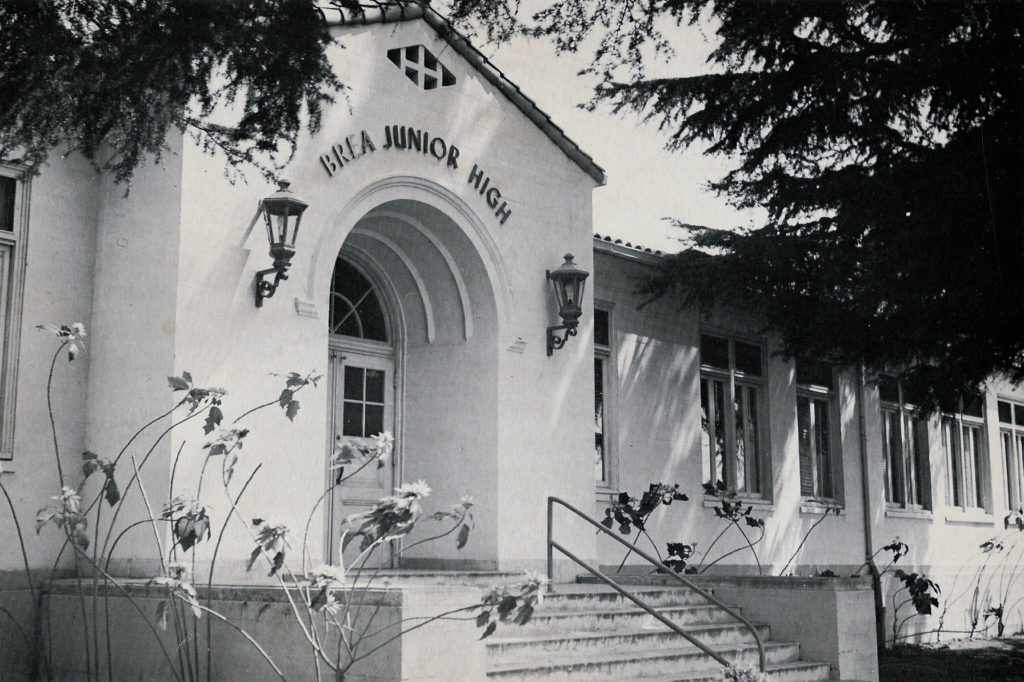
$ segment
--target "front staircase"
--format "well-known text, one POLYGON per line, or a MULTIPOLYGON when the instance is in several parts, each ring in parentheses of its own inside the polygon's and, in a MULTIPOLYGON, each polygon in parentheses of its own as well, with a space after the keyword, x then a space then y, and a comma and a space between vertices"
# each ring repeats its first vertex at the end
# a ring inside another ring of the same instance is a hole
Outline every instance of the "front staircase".
MULTIPOLYGON (((604 584, 557 584, 526 626, 503 626, 487 641, 487 676, 489 680, 643 680, 652 682, 718 680, 723 666, 604 584)), ((720 609, 684 587, 630 587, 632 593, 736 665, 757 669, 758 652, 751 633, 720 609)), ((799 643, 771 642, 769 626, 755 624, 764 642, 769 680, 791 682, 828 681, 829 664, 801 661, 799 643)))

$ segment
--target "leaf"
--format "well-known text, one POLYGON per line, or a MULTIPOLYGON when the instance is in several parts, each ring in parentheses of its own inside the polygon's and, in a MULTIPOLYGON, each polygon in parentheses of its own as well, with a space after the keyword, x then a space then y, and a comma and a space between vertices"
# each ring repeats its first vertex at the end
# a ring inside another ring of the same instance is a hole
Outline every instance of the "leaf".
POLYGON ((483 627, 489 622, 490 616, 490 612, 485 610, 480 613, 477 617, 475 622, 477 627, 483 627))
POLYGON ((523 626, 529 621, 534 611, 533 607, 526 603, 518 612, 513 622, 518 625, 523 626))
POLYGON ((190 386, 193 382, 193 379, 191 374, 187 371, 183 371, 181 376, 190 386))
POLYGON ((299 410, 300 406, 298 400, 292 400, 288 402, 286 410, 286 415, 289 420, 293 421, 299 410))
POLYGON ((168 381, 169 385, 174 391, 189 390, 190 384, 182 378, 172 376, 168 377, 168 381))
POLYGON ((52 509, 46 508, 38 510, 36 517, 36 532, 39 533, 44 526, 52 520, 53 520, 57 513, 52 510, 52 509))
POLYGON ((205 420, 203 429, 205 434, 210 434, 222 422, 223 414, 221 410, 218 406, 215 405, 210 407, 205 420))
POLYGON ((67 349, 68 353, 68 362, 74 361, 81 349, 80 343, 72 341, 74 342, 69 342, 67 349))
POLYGON ((273 557, 271 569, 268 574, 268 577, 274 575, 282 568, 285 556, 284 551, 277 551, 273 557))
POLYGON ((89 451, 84 451, 81 456, 83 462, 82 466, 83 474, 87 477, 99 470, 100 470, 99 457, 96 453, 89 451))
POLYGON ((104 496, 110 507, 114 507, 121 498, 120 492, 117 484, 112 475, 108 475, 104 485, 104 496))
POLYGON ((261 556, 262 548, 258 546, 253 550, 247 563, 246 571, 249 572, 252 568, 257 559, 261 556))
POLYGON ((491 622, 486 628, 483 633, 479 639, 481 640, 485 639, 491 635, 495 632, 497 626, 497 622, 491 622))
POLYGON ((157 621, 158 625, 162 630, 166 631, 168 626, 168 604, 166 600, 161 600, 157 605, 157 621))
POLYGON ((279 404, 282 408, 286 408, 288 404, 292 400, 293 396, 293 391, 287 388, 281 391, 281 393, 278 400, 279 404))
POLYGON ((325 585, 313 596, 309 604, 310 609, 316 611, 327 604, 328 587, 325 585))
POLYGON ((75 525, 72 535, 72 541, 83 551, 88 549, 90 542, 89 538, 84 526, 84 523, 80 523, 75 525))
POLYGON ((517 602, 516 596, 507 595, 501 599, 497 606, 497 610, 500 618, 504 619, 516 608, 517 602))
POLYGON ((457 536, 457 549, 461 549, 464 548, 468 541, 470 533, 470 529, 468 525, 463 524, 460 529, 457 536))

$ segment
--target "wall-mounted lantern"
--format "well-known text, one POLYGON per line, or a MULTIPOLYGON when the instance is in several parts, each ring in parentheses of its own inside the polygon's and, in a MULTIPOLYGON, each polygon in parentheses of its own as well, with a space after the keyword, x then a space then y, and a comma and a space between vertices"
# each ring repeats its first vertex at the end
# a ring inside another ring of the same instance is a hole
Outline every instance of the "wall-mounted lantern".
POLYGON ((295 245, 302 215, 308 206, 306 202, 296 197, 289 189, 290 183, 281 179, 278 191, 261 200, 260 209, 266 225, 270 256, 273 258, 273 267, 256 272, 255 303, 257 307, 262 307, 263 299, 272 297, 281 281, 287 279, 291 260, 295 253, 295 245), (274 276, 272 282, 267 279, 272 273, 274 276))
POLYGON ((558 306, 559 315, 563 324, 547 328, 547 355, 551 356, 554 351, 562 348, 570 336, 576 336, 580 317, 582 313, 582 299, 586 280, 590 274, 573 263, 573 254, 565 254, 565 262, 554 271, 547 271, 547 278, 552 282, 558 306), (565 332, 560 338, 557 332, 563 330, 565 332))

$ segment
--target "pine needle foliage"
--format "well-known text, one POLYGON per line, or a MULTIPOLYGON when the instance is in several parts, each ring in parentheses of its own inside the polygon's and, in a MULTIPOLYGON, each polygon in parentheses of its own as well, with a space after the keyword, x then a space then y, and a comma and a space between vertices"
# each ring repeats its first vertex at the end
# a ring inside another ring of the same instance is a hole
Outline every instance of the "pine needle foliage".
POLYGON ((193 136, 206 151, 222 150, 232 172, 251 164, 270 177, 288 161, 302 129, 317 130, 323 109, 341 87, 324 54, 330 40, 321 13, 310 0, 241 0, 230 2, 193 0, 39 0, 0 2, 0 158, 37 169, 52 154, 82 153, 99 170, 111 173, 118 182, 128 182, 137 166, 150 157, 159 161, 169 132, 175 128, 193 136))
POLYGON ((732 305, 753 311, 782 335, 785 356, 828 358, 843 364, 896 372, 934 407, 999 375, 1024 381, 1024 140, 1024 3, 1001 0, 562 0, 547 5, 518 28, 522 32, 549 37, 560 51, 591 50, 590 72, 600 77, 591 107, 637 116, 659 127, 671 151, 694 145, 735 161, 732 170, 709 186, 740 208, 765 208, 768 220, 756 229, 723 230, 680 224, 687 244, 642 291, 649 297, 678 296, 682 306, 732 305), (648 78, 653 62, 691 48, 672 42, 680 23, 700 27, 716 41, 702 73, 648 78))

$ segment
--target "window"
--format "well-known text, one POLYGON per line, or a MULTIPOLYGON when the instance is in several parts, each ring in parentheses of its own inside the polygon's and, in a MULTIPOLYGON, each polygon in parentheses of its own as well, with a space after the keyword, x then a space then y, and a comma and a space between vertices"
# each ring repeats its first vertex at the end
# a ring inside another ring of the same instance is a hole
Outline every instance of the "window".
POLYGON ((930 508, 929 471, 926 421, 917 408, 919 400, 908 392, 895 377, 886 375, 879 380, 879 395, 881 410, 883 473, 885 480, 885 499, 890 506, 917 509, 930 508))
POLYGON ((608 398, 612 384, 611 367, 611 344, 610 315, 608 310, 595 309, 594 318, 594 344, 595 348, 594 369, 595 402, 594 419, 595 443, 595 478, 598 483, 608 486, 612 486, 612 475, 608 411, 608 398))
POLYGON ((947 457, 948 505, 965 509, 985 509, 989 506, 987 495, 988 487, 986 483, 988 478, 984 432, 984 398, 979 394, 956 400, 955 404, 943 405, 942 430, 943 446, 947 457))
POLYGON ((801 496, 837 499, 838 462, 841 460, 837 434, 835 430, 837 413, 834 383, 834 368, 830 363, 812 360, 804 360, 797 363, 796 370, 797 392, 797 417, 801 496))
POLYGON ((13 452, 15 391, 17 380, 18 341, 20 337, 22 286, 25 264, 24 242, 27 231, 27 213, 28 183, 21 179, 23 170, 14 166, 0 164, 0 460, 11 460, 13 452))
POLYGON ((339 258, 336 263, 333 277, 330 304, 329 324, 331 333, 346 336, 384 342, 388 341, 384 312, 373 286, 362 273, 346 260, 339 258))
POLYGON ((344 372, 343 436, 368 437, 384 432, 385 392, 385 371, 376 369, 345 365, 344 372))
POLYGON ((766 453, 762 402, 764 393, 762 350, 761 345, 703 333, 700 338, 701 366, 700 384, 702 447, 706 475, 714 482, 720 482, 739 493, 761 496, 766 472, 766 453))
POLYGON ((1007 507, 1014 510, 1022 508, 1022 494, 1024 494, 1024 404, 1003 400, 999 400, 997 404, 1000 427, 1000 441, 1005 470, 1006 492, 1007 507))

